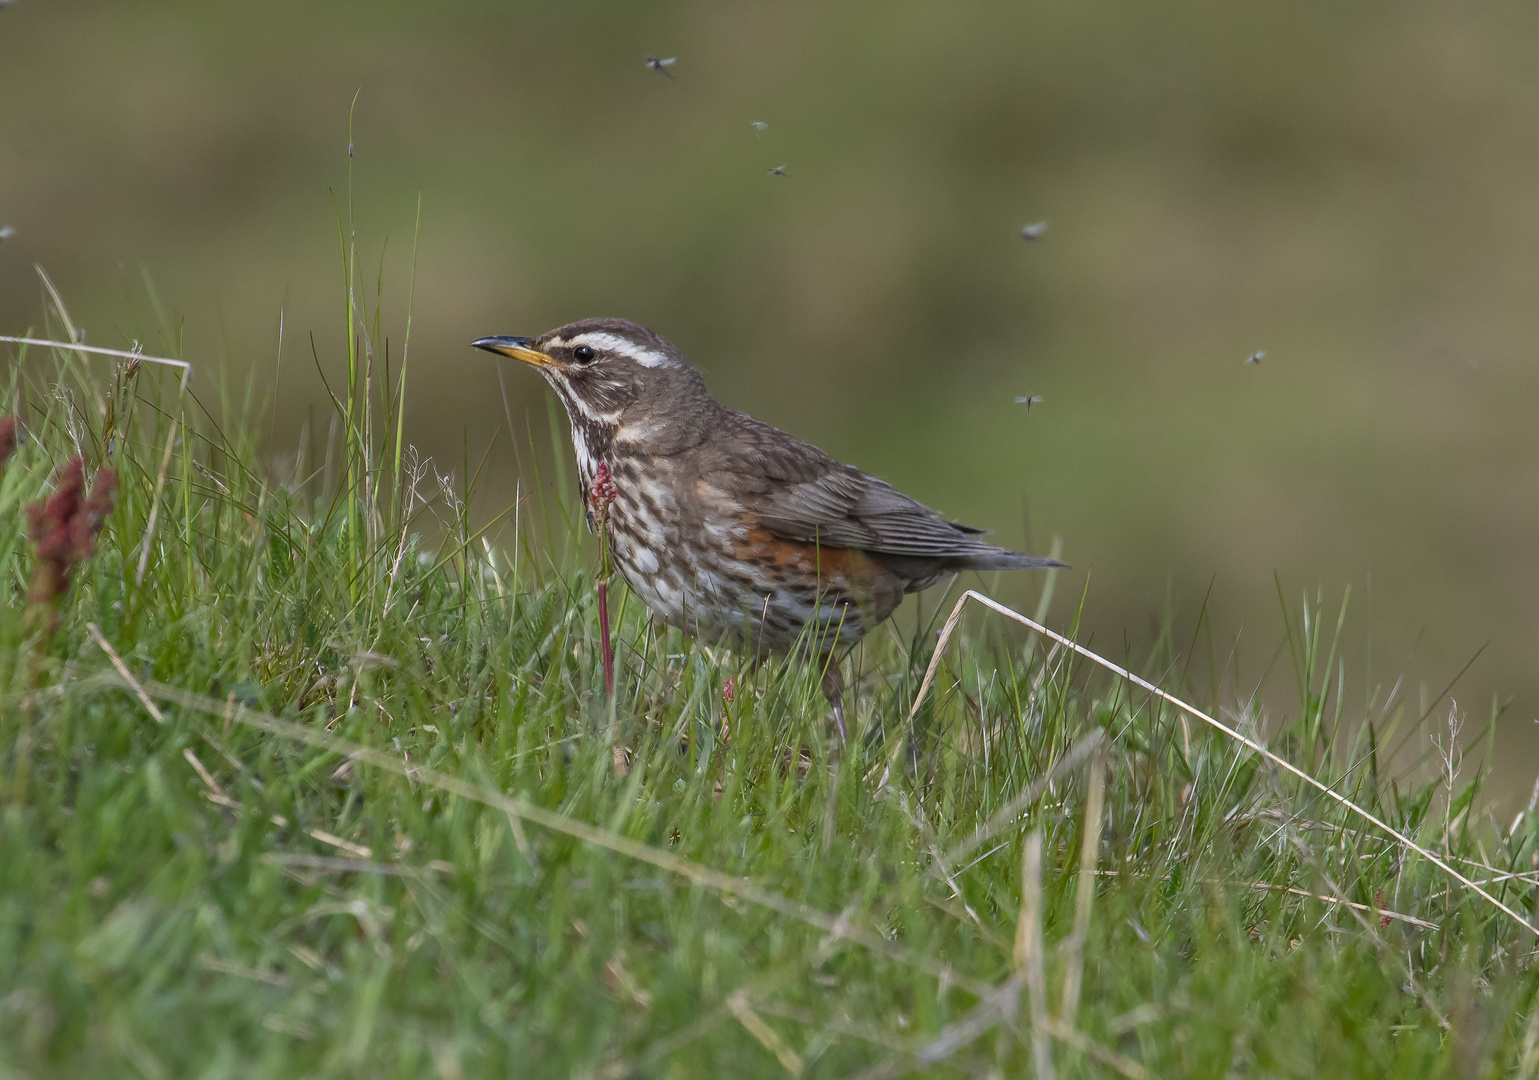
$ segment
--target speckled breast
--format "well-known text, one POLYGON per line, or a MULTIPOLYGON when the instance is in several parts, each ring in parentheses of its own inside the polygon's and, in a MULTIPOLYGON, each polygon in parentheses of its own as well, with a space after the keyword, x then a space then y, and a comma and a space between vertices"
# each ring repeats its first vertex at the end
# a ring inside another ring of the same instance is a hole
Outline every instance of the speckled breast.
POLYGON ((630 587, 660 619, 702 640, 722 642, 761 656, 794 651, 816 656, 855 642, 890 613, 902 599, 902 583, 863 553, 788 540, 764 530, 741 504, 705 483, 680 477, 669 460, 638 462, 622 456, 608 462, 617 494, 609 512, 611 552, 616 565, 630 587))

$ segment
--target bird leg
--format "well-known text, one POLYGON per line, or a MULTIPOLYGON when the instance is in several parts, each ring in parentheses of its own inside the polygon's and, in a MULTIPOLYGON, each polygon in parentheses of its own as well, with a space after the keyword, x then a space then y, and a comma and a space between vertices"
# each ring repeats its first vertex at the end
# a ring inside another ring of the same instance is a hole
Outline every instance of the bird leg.
POLYGON ((847 732, 842 697, 843 684, 837 662, 831 658, 825 660, 826 665, 821 682, 821 689, 832 707, 834 720, 840 747, 845 745, 847 732))

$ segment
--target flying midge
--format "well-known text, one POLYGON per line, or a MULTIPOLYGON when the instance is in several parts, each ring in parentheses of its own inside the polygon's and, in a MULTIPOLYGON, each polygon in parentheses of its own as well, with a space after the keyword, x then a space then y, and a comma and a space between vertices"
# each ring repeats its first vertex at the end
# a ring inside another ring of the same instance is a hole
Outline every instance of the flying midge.
POLYGON ((648 56, 645 62, 646 67, 659 73, 671 79, 673 77, 667 69, 676 63, 676 57, 672 58, 665 58, 661 59, 648 56))
POLYGON ((1264 350, 1256 350, 1245 359, 1244 363, 1248 365, 1255 365, 1259 364, 1261 360, 1265 358, 1267 354, 1264 350))
POLYGON ((1014 404, 1025 404, 1028 414, 1033 404, 1041 404, 1046 399, 1039 395, 1034 395, 1030 396, 1016 396, 1014 400, 1014 404))
POLYGON ((7 240, 14 236, 16 231, 14 227, 9 225, 0 227, 0 241, 7 240))
POLYGON ((756 133, 756 135, 761 135, 770 126, 765 122, 756 120, 751 122, 751 126, 756 133))
POLYGON ((780 176, 789 178, 785 170, 787 165, 783 165, 770 168, 767 172, 768 175, 780 176))
POLYGON ((1044 220, 1027 225, 1022 228, 1022 236, 1025 241, 1035 241, 1041 239, 1047 230, 1048 226, 1048 222, 1044 220))

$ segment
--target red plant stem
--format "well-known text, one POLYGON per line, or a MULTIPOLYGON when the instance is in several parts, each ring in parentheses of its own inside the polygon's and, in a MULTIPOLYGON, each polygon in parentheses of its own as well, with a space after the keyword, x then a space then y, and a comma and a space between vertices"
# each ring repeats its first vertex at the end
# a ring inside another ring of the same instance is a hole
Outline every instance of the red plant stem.
POLYGON ((606 698, 613 699, 613 658, 607 600, 607 582, 601 580, 598 584, 598 608, 601 636, 601 649, 604 683, 606 698))

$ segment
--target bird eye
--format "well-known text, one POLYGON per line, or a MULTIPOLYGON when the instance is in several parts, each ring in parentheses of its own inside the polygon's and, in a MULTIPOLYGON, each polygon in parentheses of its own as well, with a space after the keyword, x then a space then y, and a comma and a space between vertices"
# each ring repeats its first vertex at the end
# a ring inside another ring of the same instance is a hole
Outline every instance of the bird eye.
POLYGON ((585 345, 581 345, 574 349, 573 355, 577 362, 584 364, 591 363, 596 357, 596 352, 592 347, 585 345))

